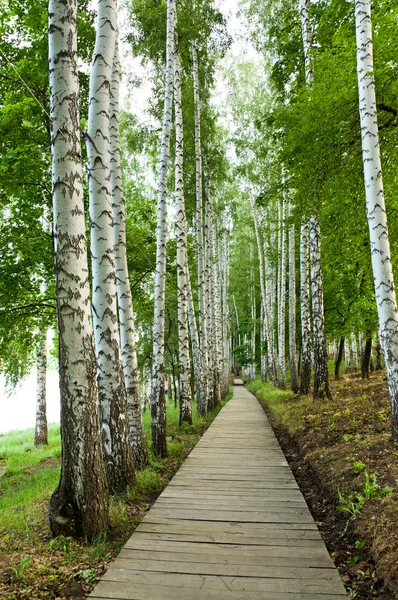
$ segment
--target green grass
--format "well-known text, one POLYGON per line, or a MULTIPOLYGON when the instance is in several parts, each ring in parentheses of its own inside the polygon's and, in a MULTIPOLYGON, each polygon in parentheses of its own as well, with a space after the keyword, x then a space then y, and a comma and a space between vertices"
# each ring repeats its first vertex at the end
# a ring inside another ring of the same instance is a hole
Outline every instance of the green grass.
POLYGON ((285 402, 294 396, 293 392, 287 389, 283 390, 275 387, 268 383, 262 382, 260 378, 246 384, 247 389, 260 398, 268 405, 275 415, 280 416, 284 413, 285 409, 284 402, 285 402))
POLYGON ((22 533, 35 526, 42 518, 42 510, 40 504, 56 486, 59 478, 59 468, 61 449, 60 444, 59 425, 49 425, 49 442, 48 446, 35 447, 33 443, 34 439, 34 430, 16 431, 0 435, 0 466, 5 467, 4 473, 0 479, 0 532, 11 531, 22 533))

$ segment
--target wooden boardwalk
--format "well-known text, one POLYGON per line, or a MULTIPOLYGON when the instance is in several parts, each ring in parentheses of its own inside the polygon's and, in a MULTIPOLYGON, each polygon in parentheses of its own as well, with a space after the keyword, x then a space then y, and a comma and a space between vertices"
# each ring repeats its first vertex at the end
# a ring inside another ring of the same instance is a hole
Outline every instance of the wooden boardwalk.
POLYGON ((336 600, 348 597, 342 583, 266 417, 256 398, 243 387, 235 387, 233 397, 222 410, 138 527, 118 557, 105 574, 90 596, 91 600, 336 600))

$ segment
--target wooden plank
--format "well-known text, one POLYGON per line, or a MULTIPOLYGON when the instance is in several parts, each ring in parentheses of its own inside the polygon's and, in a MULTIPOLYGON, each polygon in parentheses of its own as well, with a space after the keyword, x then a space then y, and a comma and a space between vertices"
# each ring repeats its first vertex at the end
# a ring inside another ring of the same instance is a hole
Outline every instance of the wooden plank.
POLYGON ((300 533, 302 537, 309 537, 313 539, 318 539, 320 535, 315 523, 278 523, 277 525, 273 523, 241 523, 209 521, 204 520, 200 521, 177 519, 170 519, 155 517, 151 509, 144 518, 137 529, 147 531, 151 528, 155 531, 169 531, 185 533, 205 532, 214 533, 218 531, 232 533, 236 535, 249 535, 253 537, 282 536, 286 537, 293 532, 300 533))
POLYGON ((179 538, 172 540, 163 540, 154 535, 137 532, 130 538, 125 547, 126 549, 149 550, 184 553, 205 554, 207 558, 216 550, 217 556, 228 557, 242 556, 248 560, 252 557, 269 557, 294 558, 298 557, 302 558, 321 559, 325 561, 332 562, 323 543, 320 543, 315 546, 291 547, 274 545, 266 546, 253 546, 241 544, 222 544, 189 542, 185 542, 179 538))
POLYGON ((136 531, 134 535, 142 535, 150 537, 156 540, 189 543, 193 542, 198 543, 210 543, 218 545, 227 545, 231 546, 244 545, 254 547, 258 547, 277 546, 293 548, 313 548, 324 547, 324 543, 319 535, 315 537, 299 535, 296 534, 301 532, 293 532, 289 535, 283 535, 279 532, 272 531, 272 535, 255 537, 248 534, 224 531, 215 531, 217 532, 205 531, 191 532, 185 533, 169 531, 147 531, 144 529, 136 531))
MULTIPOLYGON (((236 552, 232 554, 214 553, 215 549, 212 550, 213 554, 207 553, 201 558, 198 553, 186 551, 184 552, 167 549, 162 550, 156 547, 149 549, 137 549, 125 548, 119 553, 119 558, 130 561, 130 566, 124 568, 137 568, 136 560, 147 560, 149 564, 154 561, 158 561, 160 564, 169 562, 201 564, 203 563, 221 565, 236 565, 252 567, 267 567, 306 568, 315 568, 334 569, 334 565, 330 558, 291 556, 286 557, 274 556, 249 556, 236 552)), ((261 577, 265 573, 265 569, 259 573, 261 577)), ((255 572, 251 571, 252 576, 257 576, 255 572)), ((124 566, 119 563, 118 565, 121 569, 124 566)), ((174 565, 170 565, 168 570, 172 569, 174 565)))
POLYGON ((223 522, 252 523, 313 523, 313 519, 307 508, 286 508, 283 512, 278 510, 276 506, 264 511, 226 511, 207 509, 201 509, 193 510, 186 508, 182 508, 178 510, 169 509, 156 503, 151 510, 152 517, 156 518, 201 521, 223 522))
POLYGON ((304 568, 282 565, 264 566, 232 564, 219 564, 203 562, 181 562, 173 561, 171 565, 169 561, 157 559, 138 559, 128 560, 119 556, 117 563, 118 570, 127 570, 132 569, 137 571, 168 572, 186 574, 193 574, 221 576, 261 578, 270 578, 304 580, 310 579, 312 581, 339 581, 337 573, 334 568, 311 568, 309 564, 304 568))
POLYGON ((181 510, 216 511, 215 510, 224 512, 227 514, 230 512, 267 512, 273 508, 280 513, 291 514, 291 509, 299 509, 306 510, 307 508, 304 501, 298 502, 289 502, 279 503, 276 509, 276 501, 266 502, 259 502, 251 505, 247 502, 242 501, 229 503, 218 501, 211 502, 207 501, 198 502, 192 499, 173 502, 164 498, 157 501, 156 506, 177 512, 181 510))
POLYGON ((326 595, 330 594, 336 598, 347 597, 340 581, 337 588, 335 580, 322 580, 318 581, 289 579, 242 577, 221 577, 184 574, 175 574, 147 572, 146 575, 140 571, 120 570, 111 567, 104 576, 103 581, 99 583, 94 591, 96 597, 129 598, 147 600, 151 598, 162 600, 167 597, 173 600, 189 600, 193 599, 204 600, 221 599, 230 600, 270 600, 273 596, 267 594, 283 593, 288 594, 287 600, 297 600, 299 594, 305 594, 305 600, 313 600, 312 594, 318 594, 325 600, 326 595), (139 590, 149 595, 145 596, 128 595, 124 596, 112 595, 115 590, 120 594, 136 594, 139 590))

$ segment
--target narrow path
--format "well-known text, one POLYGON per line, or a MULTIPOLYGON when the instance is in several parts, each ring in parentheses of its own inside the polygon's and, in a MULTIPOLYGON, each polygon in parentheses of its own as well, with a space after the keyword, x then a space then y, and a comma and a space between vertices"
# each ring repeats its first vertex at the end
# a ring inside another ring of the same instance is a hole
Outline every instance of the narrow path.
POLYGON ((138 527, 120 554, 91 594, 90 599, 151 600, 340 600, 347 595, 306 504, 265 415, 256 398, 244 388, 235 386, 233 397, 222 410, 138 527))

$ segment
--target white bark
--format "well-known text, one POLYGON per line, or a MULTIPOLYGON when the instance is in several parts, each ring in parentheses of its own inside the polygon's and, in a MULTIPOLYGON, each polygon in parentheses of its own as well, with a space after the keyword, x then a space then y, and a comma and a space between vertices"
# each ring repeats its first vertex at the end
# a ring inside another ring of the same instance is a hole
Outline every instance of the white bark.
POLYGON ((204 224, 204 253, 205 269, 204 273, 205 287, 206 316, 205 320, 207 344, 208 366, 208 410, 214 408, 216 404, 214 393, 216 385, 214 336, 215 330, 214 330, 213 289, 212 263, 211 246, 211 219, 212 221, 211 210, 210 175, 208 161, 206 158, 206 169, 205 204, 204 211, 205 215, 204 224))
POLYGON ((351 358, 350 353, 350 348, 349 341, 348 337, 345 337, 344 344, 344 350, 345 368, 345 372, 348 373, 351 371, 351 367, 350 362, 351 358))
POLYGON ((305 72, 306 82, 309 87, 311 86, 313 78, 313 72, 312 70, 310 53, 312 45, 312 35, 309 17, 309 12, 310 0, 300 0, 300 16, 302 33, 302 37, 304 50, 305 68, 305 72))
POLYGON ((323 295, 322 274, 320 258, 321 253, 320 246, 320 235, 319 220, 311 217, 310 224, 310 245, 311 267, 312 310, 313 320, 314 356, 314 399, 323 399, 325 395, 330 399, 331 395, 329 386, 328 369, 328 361, 325 336, 324 331, 324 314, 323 295))
MULTIPOLYGON (((289 227, 289 352, 291 389, 296 394, 299 390, 297 357, 296 338, 296 276, 295 253, 295 227, 293 222, 289 227)), ((292 210, 291 206, 289 206, 289 215, 291 216, 292 210)))
POLYGON ((216 221, 215 216, 213 211, 212 230, 212 265, 213 271, 212 275, 213 279, 214 307, 214 328, 215 336, 214 340, 215 350, 215 368, 216 374, 215 401, 216 405, 221 401, 221 397, 225 395, 223 387, 223 354, 222 331, 222 314, 221 283, 220 260, 217 250, 218 243, 216 221))
POLYGON ((77 60, 77 0, 51 0, 49 6, 49 65, 53 201, 56 289, 59 338, 59 359, 61 408, 62 470, 59 484, 50 501, 49 516, 52 535, 75 535, 91 540, 108 525, 108 492, 100 441, 100 429, 97 402, 96 369, 93 330, 90 306, 90 294, 85 225, 79 118, 79 84, 77 60), (73 520, 68 512, 69 507, 73 507, 73 520))
POLYGON ((89 181, 89 205, 91 228, 92 296, 92 305, 97 363, 97 373, 103 452, 108 481, 111 491, 118 493, 125 491, 134 481, 134 473, 132 453, 128 438, 127 399, 120 357, 120 338, 118 325, 113 211, 112 206, 110 162, 109 158, 110 138, 109 120, 110 116, 110 91, 115 50, 117 21, 116 0, 98 0, 96 36, 90 75, 87 146, 89 181))
MULTIPOLYGON (((313 333, 314 337, 314 398, 322 398, 326 392, 327 397, 331 397, 328 381, 328 371, 326 346, 324 326, 323 303, 323 285, 321 264, 320 239, 320 225, 318 216, 312 216, 310 221, 311 233, 311 272, 313 333), (321 309, 323 314, 318 313, 321 309)), ((305 63, 305 72, 307 85, 311 88, 313 77, 313 73, 311 63, 312 36, 309 17, 310 0, 300 0, 300 14, 302 30, 302 35, 305 63)))
POLYGON ((352 370, 355 371, 358 369, 358 354, 357 347, 356 334, 352 332, 351 337, 351 343, 352 363, 352 370))
POLYGON ((110 162, 113 220, 113 229, 115 249, 115 260, 121 357, 127 396, 127 406, 129 430, 129 437, 133 455, 134 465, 137 469, 144 469, 148 463, 148 454, 141 413, 139 377, 136 344, 134 315, 127 261, 126 244, 126 225, 125 202, 120 162, 119 102, 120 68, 118 34, 117 32, 111 86, 110 111, 110 162))
POLYGON ((192 404, 190 374, 189 337, 188 328, 187 289, 186 264, 187 249, 186 230, 186 221, 184 191, 183 150, 183 122, 180 65, 180 60, 176 49, 174 55, 174 95, 176 140, 175 161, 175 186, 176 208, 177 213, 176 222, 177 258, 177 285, 178 307, 178 329, 180 389, 180 425, 184 422, 192 424, 192 404))
POLYGON ((283 193, 282 205, 280 211, 279 230, 278 234, 279 242, 279 254, 278 258, 279 264, 279 276, 278 281, 279 285, 278 320, 278 345, 279 381, 280 387, 284 389, 286 386, 286 373, 285 350, 285 318, 286 296, 286 203, 285 196, 283 193))
POLYGON ((229 274, 228 261, 228 253, 226 233, 225 233, 222 239, 221 253, 222 257, 222 330, 223 344, 224 366, 224 393, 228 393, 229 387, 229 374, 231 370, 231 366, 232 356, 230 338, 230 318, 228 300, 229 274))
POLYGON ((384 355, 392 415, 392 438, 398 440, 398 314, 393 276, 383 184, 378 130, 373 58, 373 49, 371 15, 371 0, 356 0, 355 7, 357 50, 357 62, 359 97, 359 104, 366 199, 366 206, 370 237, 370 245, 381 342, 384 355))
POLYGON ((201 376, 201 367, 200 350, 199 339, 196 320, 194 302, 193 302, 191 285, 190 280, 190 275, 188 265, 188 258, 186 253, 185 267, 187 287, 187 305, 189 329, 191 343, 194 378, 196 390, 196 401, 200 403, 200 386, 198 386, 201 376))
POLYGON ((201 378, 199 383, 200 391, 199 397, 201 402, 197 406, 199 415, 203 416, 207 413, 209 389, 208 381, 209 377, 208 356, 208 349, 206 325, 206 293, 205 270, 204 242, 203 233, 203 207, 202 184, 202 164, 201 141, 201 112, 199 88, 199 69, 196 45, 193 42, 192 49, 194 90, 195 132, 196 183, 196 224, 197 253, 198 275, 198 308, 199 336, 201 355, 201 378))
POLYGON ((208 183, 206 199, 207 203, 208 233, 208 273, 210 298, 210 310, 209 315, 211 343, 212 377, 213 382, 212 397, 212 402, 214 407, 218 406, 221 401, 221 395, 219 345, 219 324, 217 321, 217 297, 218 291, 216 271, 217 269, 216 246, 216 237, 215 220, 212 196, 210 189, 210 173, 208 168, 207 170, 208 183))
POLYGON ((174 40, 176 9, 175 0, 167 0, 167 31, 166 50, 165 91, 162 128, 161 150, 158 171, 157 237, 156 264, 154 299, 153 352, 151 398, 152 434, 152 442, 154 453, 163 457, 167 455, 166 434, 166 412, 164 378, 164 355, 165 293, 166 269, 167 217, 167 179, 170 149, 170 137, 172 118, 173 81, 174 59, 174 40))
POLYGON ((255 204, 252 190, 251 187, 249 191, 250 199, 250 205, 254 224, 259 264, 260 285, 261 307, 261 323, 260 327, 261 351, 261 377, 264 382, 266 379, 266 365, 272 361, 267 360, 263 350, 264 343, 267 338, 268 322, 268 314, 266 308, 266 289, 264 271, 264 266, 263 245, 259 229, 259 216, 255 204))
POLYGON ((264 241, 264 266, 265 288, 266 303, 265 307, 267 340, 268 356, 268 361, 270 372, 271 384, 276 385, 278 377, 277 376, 277 362, 275 338, 275 280, 273 270, 269 260, 270 248, 269 239, 267 234, 265 234, 264 241))
POLYGON ((35 446, 48 444, 48 433, 46 407, 46 383, 47 361, 47 349, 46 330, 42 334, 38 345, 36 357, 36 368, 37 372, 36 377, 36 410, 35 433, 34 442, 35 446))
POLYGON ((304 395, 309 394, 311 381, 312 359, 311 326, 310 299, 309 259, 309 223, 307 219, 303 218, 300 233, 300 297, 301 319, 301 365, 300 388, 300 393, 304 395))

